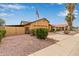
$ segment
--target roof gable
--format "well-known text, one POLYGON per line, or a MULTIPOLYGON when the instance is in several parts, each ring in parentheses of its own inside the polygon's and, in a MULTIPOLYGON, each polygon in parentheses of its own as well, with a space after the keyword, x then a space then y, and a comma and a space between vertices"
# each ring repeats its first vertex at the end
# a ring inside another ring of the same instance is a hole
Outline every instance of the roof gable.
POLYGON ((28 24, 24 24, 26 25, 39 21, 44 20, 48 22, 49 24, 49 21, 45 18, 41 18, 43 19, 39 19, 35 21, 27 23, 28 24))
POLYGON ((31 22, 25 21, 21 21, 21 23, 19 24, 24 25, 29 23, 31 22))

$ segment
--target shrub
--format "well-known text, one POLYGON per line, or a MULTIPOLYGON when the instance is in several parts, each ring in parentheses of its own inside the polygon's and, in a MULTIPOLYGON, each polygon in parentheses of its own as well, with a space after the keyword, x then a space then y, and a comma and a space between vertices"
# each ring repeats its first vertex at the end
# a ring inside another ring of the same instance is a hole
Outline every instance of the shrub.
POLYGON ((31 33, 33 36, 36 35, 36 29, 32 29, 31 32, 31 33))
POLYGON ((36 29, 36 35, 38 39, 46 39, 48 34, 48 30, 45 28, 38 28, 40 29, 36 29))
POLYGON ((1 42, 3 37, 2 33, 0 33, 0 42, 1 42))
POLYGON ((3 37, 4 37, 6 32, 6 30, 0 30, 0 34, 1 32, 3 37))
POLYGON ((5 35, 6 31, 7 30, 0 30, 0 43, 2 39, 5 35))
POLYGON ((52 32, 56 32, 55 28, 52 28, 51 30, 52 32))

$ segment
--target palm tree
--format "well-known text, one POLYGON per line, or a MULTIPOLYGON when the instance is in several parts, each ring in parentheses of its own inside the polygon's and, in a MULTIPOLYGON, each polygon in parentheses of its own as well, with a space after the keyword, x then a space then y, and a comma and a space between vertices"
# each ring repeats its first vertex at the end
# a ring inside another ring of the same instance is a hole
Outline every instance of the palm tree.
POLYGON ((75 4, 73 3, 70 3, 66 4, 66 7, 69 13, 67 15, 65 19, 67 21, 69 28, 69 30, 72 30, 72 25, 73 21, 75 18, 74 14, 73 13, 75 8, 75 4))
POLYGON ((69 13, 73 13, 74 9, 75 9, 75 5, 77 4, 73 3, 68 3, 67 5, 66 3, 66 7, 69 12, 69 13))
POLYGON ((67 18, 65 18, 68 24, 69 28, 69 30, 72 30, 72 25, 75 18, 73 14, 69 13, 66 17, 67 18))
POLYGON ((0 17, 0 26, 4 25, 5 23, 4 19, 1 19, 0 17))

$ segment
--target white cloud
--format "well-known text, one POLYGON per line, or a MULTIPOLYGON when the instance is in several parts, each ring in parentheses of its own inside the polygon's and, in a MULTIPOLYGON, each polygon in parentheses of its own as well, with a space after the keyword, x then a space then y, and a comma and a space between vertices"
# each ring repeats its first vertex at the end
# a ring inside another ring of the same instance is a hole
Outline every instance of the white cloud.
POLYGON ((3 9, 10 9, 19 10, 24 8, 26 6, 24 6, 17 4, 0 4, 0 8, 3 9))
POLYGON ((62 5, 64 3, 48 3, 53 6, 53 5, 57 4, 58 5, 62 5))
POLYGON ((79 14, 78 10, 75 10, 74 13, 76 15, 78 15, 79 14))
POLYGON ((75 17, 78 17, 79 15, 79 11, 77 10, 74 11, 75 17))
POLYGON ((11 16, 15 14, 4 13, 0 13, 0 16, 11 16))
POLYGON ((59 11, 58 16, 65 16, 69 13, 68 12, 66 9, 65 11, 60 12, 59 11))
MULTIPOLYGON (((65 11, 60 12, 59 11, 58 16, 65 16, 69 13, 68 12, 66 9, 65 11)), ((74 10, 74 14, 76 18, 79 14, 79 11, 78 10, 74 10)))
POLYGON ((36 7, 32 6, 27 6, 19 4, 14 3, 12 4, 8 3, 10 4, 7 4, 3 3, 5 4, 0 4, 0 11, 4 11, 8 10, 13 12, 13 11, 17 10, 28 9, 34 9, 36 7))

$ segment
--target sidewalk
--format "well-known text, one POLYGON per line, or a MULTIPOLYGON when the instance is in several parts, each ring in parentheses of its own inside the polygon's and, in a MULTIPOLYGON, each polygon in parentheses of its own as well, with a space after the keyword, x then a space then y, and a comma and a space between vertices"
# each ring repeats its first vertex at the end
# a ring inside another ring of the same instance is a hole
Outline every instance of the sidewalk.
POLYGON ((75 55, 79 55, 79 45, 78 47, 79 43, 79 34, 77 34, 72 37, 68 38, 64 40, 62 40, 59 42, 55 44, 41 50, 34 53, 28 56, 66 56, 75 55))

